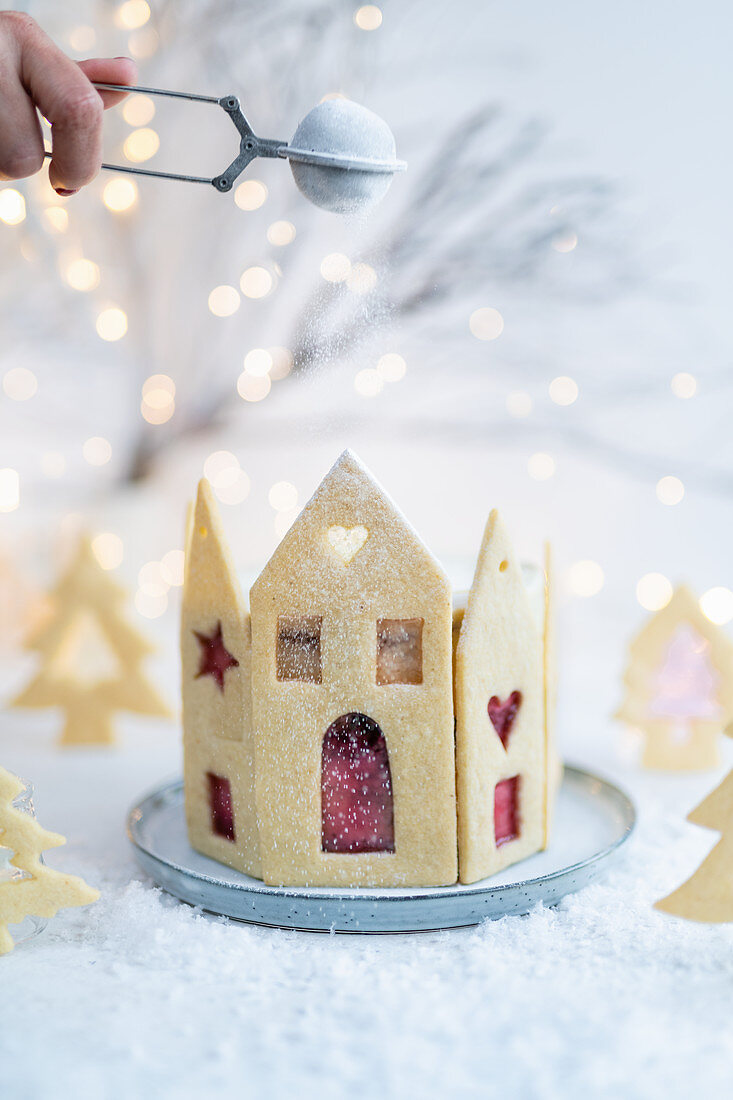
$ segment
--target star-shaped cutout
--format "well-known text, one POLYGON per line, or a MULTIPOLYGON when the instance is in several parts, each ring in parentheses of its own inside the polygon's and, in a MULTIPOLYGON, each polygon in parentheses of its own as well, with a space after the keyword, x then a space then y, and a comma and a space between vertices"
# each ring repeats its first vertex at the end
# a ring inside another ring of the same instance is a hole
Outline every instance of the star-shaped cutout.
POLYGON ((224 693, 224 674, 229 668, 238 667, 239 663, 227 649, 223 641, 221 622, 218 622, 216 629, 210 636, 196 631, 194 633, 201 647, 200 664, 195 679, 210 674, 224 693))

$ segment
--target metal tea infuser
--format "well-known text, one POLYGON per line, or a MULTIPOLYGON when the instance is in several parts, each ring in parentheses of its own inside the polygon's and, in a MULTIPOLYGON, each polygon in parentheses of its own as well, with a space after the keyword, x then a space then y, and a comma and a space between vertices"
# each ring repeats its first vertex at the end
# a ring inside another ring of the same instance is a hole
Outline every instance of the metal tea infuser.
POLYGON ((97 89, 142 93, 153 96, 163 96, 218 105, 230 117, 240 136, 240 152, 223 173, 212 178, 104 163, 101 168, 127 173, 211 185, 219 192, 228 192, 247 166, 257 157, 288 159, 297 187, 315 205, 337 213, 355 213, 377 203, 389 189, 394 173, 406 169, 406 162, 396 159, 395 139, 389 127, 379 116, 353 101, 340 97, 324 100, 311 110, 300 123, 291 142, 257 137, 244 114, 237 96, 229 95, 220 98, 148 87, 93 82, 97 89))

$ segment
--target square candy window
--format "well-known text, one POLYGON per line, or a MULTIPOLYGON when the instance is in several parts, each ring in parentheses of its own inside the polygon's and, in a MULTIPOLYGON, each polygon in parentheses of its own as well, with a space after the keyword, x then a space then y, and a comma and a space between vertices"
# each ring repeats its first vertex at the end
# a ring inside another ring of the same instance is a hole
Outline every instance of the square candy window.
POLYGON ((376 681, 378 685, 399 684, 423 684, 422 661, 422 642, 423 618, 412 619, 378 619, 377 624, 377 646, 376 681))
POLYGON ((321 634, 322 616, 278 616, 276 656, 277 676, 278 681, 299 681, 315 683, 322 683, 321 646, 321 634))

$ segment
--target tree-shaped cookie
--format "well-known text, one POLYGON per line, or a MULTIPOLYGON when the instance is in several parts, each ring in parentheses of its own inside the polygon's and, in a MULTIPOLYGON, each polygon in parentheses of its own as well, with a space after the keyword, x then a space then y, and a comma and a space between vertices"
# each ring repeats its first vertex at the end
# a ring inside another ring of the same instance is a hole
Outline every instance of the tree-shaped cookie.
POLYGON ((695 921, 715 923, 733 921, 733 771, 731 771, 719 786, 689 814, 687 820, 694 824, 722 833, 722 838, 692 876, 671 894, 656 903, 655 908, 667 913, 695 921))
POLYGON ((42 828, 33 817, 13 805, 13 801, 24 789, 23 784, 17 777, 0 767, 0 850, 5 849, 11 853, 7 865, 12 874, 0 878, 0 955, 10 952, 14 945, 7 925, 18 924, 30 915, 48 918, 55 916, 59 909, 87 905, 97 900, 100 893, 86 885, 82 879, 53 870, 40 861, 42 851, 65 844, 65 838, 42 828))
POLYGON ((61 738, 61 745, 110 744, 114 740, 113 715, 120 710, 155 716, 169 716, 168 708, 142 672, 142 661, 154 650, 148 641, 125 620, 122 609, 127 595, 101 568, 86 537, 80 544, 73 562, 52 593, 52 612, 48 622, 27 642, 27 647, 41 654, 41 664, 35 676, 14 701, 15 706, 33 708, 58 707, 65 713, 65 722, 61 738))
POLYGON ((630 645, 629 660, 624 677, 625 697, 616 717, 642 732, 645 739, 642 762, 645 767, 668 770, 701 770, 715 767, 719 762, 719 734, 733 720, 733 642, 704 615, 694 594, 684 587, 678 587, 667 606, 651 617, 630 645))

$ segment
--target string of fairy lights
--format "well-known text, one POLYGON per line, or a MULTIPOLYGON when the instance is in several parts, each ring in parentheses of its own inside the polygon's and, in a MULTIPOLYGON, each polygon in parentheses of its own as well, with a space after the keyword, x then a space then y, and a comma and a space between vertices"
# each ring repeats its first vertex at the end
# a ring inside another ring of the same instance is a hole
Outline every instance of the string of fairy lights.
MULTIPOLYGON (((255 404, 268 398, 273 384, 292 372, 293 356, 287 347, 251 348, 246 354, 235 387, 242 400, 255 404)), ((183 549, 173 548, 158 561, 146 562, 139 570, 135 605, 142 616, 154 619, 167 611, 169 590, 183 584, 183 549)), ((275 264, 249 266, 242 272, 238 286, 224 283, 211 288, 207 300, 208 311, 217 319, 235 316, 244 299, 257 302, 275 292, 281 268, 275 264)), ((130 164, 142 165, 151 160, 160 149, 160 137, 153 125, 157 108, 150 97, 140 93, 127 98, 120 111, 130 131, 122 142, 122 154, 130 164)), ((159 44, 147 0, 125 0, 114 9, 114 24, 127 34, 127 51, 139 61, 154 56, 159 44)), ((223 505, 240 505, 251 492, 251 480, 232 452, 221 450, 209 455, 202 468, 223 505)), ((388 350, 371 366, 357 370, 352 381, 359 398, 373 400, 406 377, 408 365, 403 355, 388 350)), ((320 276, 329 284, 341 284, 352 294, 367 295, 379 282, 375 268, 334 251, 320 260, 320 276)), ((176 412, 176 383, 168 374, 154 374, 141 384, 140 415, 152 428, 169 422, 176 412)), ((103 274, 95 260, 70 252, 62 256, 61 273, 69 288, 86 295, 99 289, 103 274)), ((585 599, 597 595, 606 584, 602 565, 592 559, 574 562, 565 573, 566 588, 571 595, 585 599)), ((296 485, 280 480, 267 493, 277 536, 281 538, 298 515, 299 497, 296 485)), ((139 201, 137 184, 128 176, 112 175, 102 189, 101 200, 110 213, 124 217, 139 201)), ((98 337, 109 344, 123 339, 128 331, 128 315, 119 302, 103 301, 93 319, 98 337)), ((648 573, 638 579, 635 595, 643 609, 656 612, 668 604, 674 590, 670 579, 659 573, 648 573)), ((506 321, 497 307, 485 305, 473 310, 468 319, 468 330, 477 341, 490 342, 501 339, 506 321)), ((4 397, 21 403, 34 399, 39 381, 27 367, 11 367, 1 378, 4 397)), ((27 217, 26 197, 18 185, 0 186, 0 222, 12 233, 27 217)), ((705 615, 717 625, 733 620, 733 590, 718 585, 705 592, 699 603, 705 615)), ((41 213, 42 226, 51 235, 67 235, 71 222, 70 213, 49 187, 41 213)), ((117 569, 124 560, 124 542, 116 532, 100 532, 91 543, 101 567, 117 569)), ((263 181, 249 177, 235 188, 234 201, 243 212, 259 211, 268 201, 268 188, 263 181)), ((0 469, 0 513, 10 513, 21 505, 21 488, 19 471, 9 467, 0 469)), ((551 379, 546 391, 551 403, 570 409, 582 397, 577 381, 567 375, 551 379)), ((654 491, 659 505, 672 508, 684 501, 685 485, 671 472, 658 479, 654 491)), ((82 457, 91 467, 102 467, 112 459, 112 444, 102 436, 93 436, 82 442, 82 457)), ((552 454, 537 452, 527 456, 526 472, 533 481, 544 482, 554 477, 558 466, 552 454)), ((286 249, 297 237, 296 225, 285 219, 275 219, 266 227, 267 242, 276 249, 286 249)), ((529 392, 519 389, 506 394, 506 412, 514 419, 530 418, 536 403, 529 392)), ((353 10, 353 22, 360 31, 375 32, 383 25, 383 11, 369 3, 353 10)), ((93 26, 77 26, 66 35, 69 46, 80 54, 93 50, 98 38, 93 26)), ((671 394, 686 402, 697 396, 698 384, 694 375, 682 371, 670 379, 671 394)), ((63 477, 67 464, 64 454, 47 451, 41 458, 41 469, 50 479, 63 477)), ((578 234, 567 228, 553 237, 548 245, 559 254, 571 254, 579 245, 578 234)))

